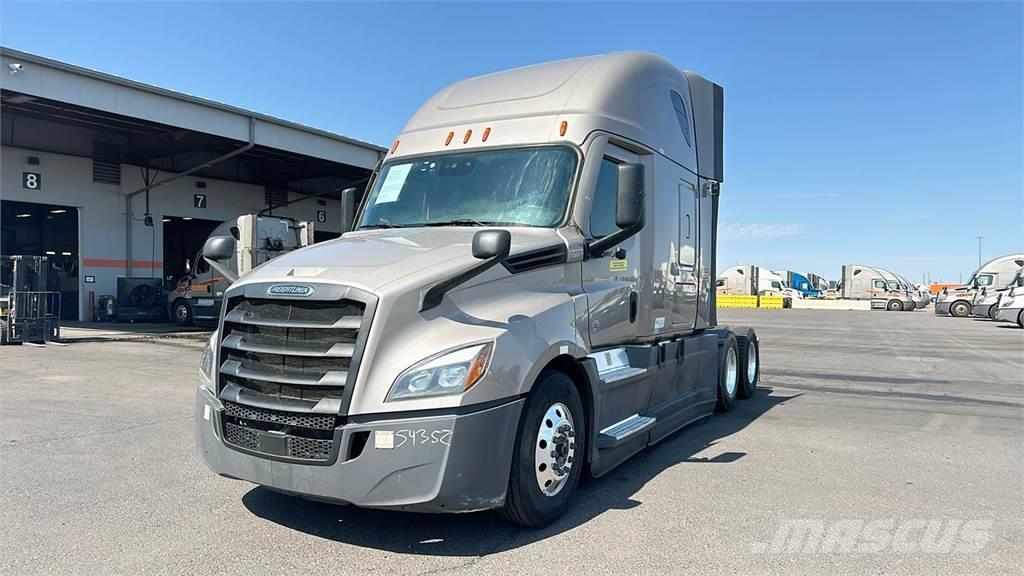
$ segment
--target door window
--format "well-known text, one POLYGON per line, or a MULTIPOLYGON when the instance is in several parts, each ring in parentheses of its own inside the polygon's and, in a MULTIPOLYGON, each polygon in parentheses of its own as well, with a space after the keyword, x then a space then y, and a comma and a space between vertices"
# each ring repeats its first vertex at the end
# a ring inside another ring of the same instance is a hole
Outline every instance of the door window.
POLYGON ((590 213, 589 230, 591 237, 597 239, 608 235, 618 230, 615 221, 615 212, 617 189, 617 163, 607 157, 602 159, 590 213))
POLYGON ((992 285, 993 281, 993 275, 989 274, 985 274, 977 276, 977 286, 988 286, 992 285))
POLYGON ((874 286, 875 288, 885 290, 886 288, 886 284, 884 280, 875 280, 874 282, 874 286))
POLYGON ((679 185, 680 209, 680 221, 679 262, 680 266, 689 267, 695 266, 695 254, 697 230, 696 213, 696 192, 692 185, 682 181, 679 185))

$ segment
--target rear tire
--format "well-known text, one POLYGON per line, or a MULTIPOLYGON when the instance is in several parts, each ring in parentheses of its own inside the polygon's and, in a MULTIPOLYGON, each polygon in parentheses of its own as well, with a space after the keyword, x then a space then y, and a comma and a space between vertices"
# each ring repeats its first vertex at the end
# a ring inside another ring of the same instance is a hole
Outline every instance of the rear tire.
POLYGON ((950 314, 955 317, 965 317, 969 315, 971 310, 971 306, 965 301, 960 300, 953 303, 950 308, 950 314))
POLYGON ((887 305, 887 309, 890 311, 903 311, 904 307, 903 303, 898 300, 890 300, 887 305))
POLYGON ((550 524, 562 516, 570 507, 586 461, 585 453, 586 424, 582 401, 573 381, 562 372, 545 370, 540 375, 526 403, 519 424, 508 489, 504 505, 498 513, 509 522, 525 527, 541 528, 550 524))
POLYGON ((172 305, 172 318, 175 324, 179 326, 191 326, 193 323, 193 313, 191 305, 187 300, 179 298, 172 305))
POLYGON ((736 336, 738 351, 738 358, 739 384, 737 394, 740 399, 748 399, 753 397, 759 380, 760 369, 759 342, 755 331, 751 328, 736 330, 736 336))
POLYGON ((719 361, 720 361, 718 394, 716 406, 716 412, 728 412, 733 408, 739 386, 739 357, 737 347, 737 338, 730 332, 723 341, 719 361))

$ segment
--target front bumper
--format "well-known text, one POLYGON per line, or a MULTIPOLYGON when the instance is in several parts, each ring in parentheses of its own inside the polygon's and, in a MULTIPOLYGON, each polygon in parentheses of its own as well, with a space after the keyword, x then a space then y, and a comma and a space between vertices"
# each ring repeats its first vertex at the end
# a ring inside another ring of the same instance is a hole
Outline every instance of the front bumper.
POLYGON ((974 304, 972 307, 971 316, 979 318, 988 318, 989 311, 992 306, 991 304, 974 304))
POLYGON ((223 442, 221 422, 224 406, 207 387, 201 385, 197 387, 195 419, 199 454, 211 469, 222 476, 249 481, 273 489, 306 497, 375 508, 390 508, 426 512, 452 512, 488 509, 501 506, 504 502, 520 413, 525 400, 513 399, 504 404, 471 412, 402 418, 401 414, 381 415, 368 421, 350 422, 339 428, 340 444, 338 458, 328 465, 286 462, 241 452, 223 442), (370 433, 364 447, 352 457, 350 448, 360 432, 370 433))
POLYGON ((1002 307, 997 309, 995 316, 996 321, 1003 322, 1012 322, 1016 323, 1020 313, 1021 308, 1007 307, 1002 307))
POLYGON ((947 316, 950 315, 950 309, 953 301, 936 301, 934 310, 936 315, 943 315, 947 316))

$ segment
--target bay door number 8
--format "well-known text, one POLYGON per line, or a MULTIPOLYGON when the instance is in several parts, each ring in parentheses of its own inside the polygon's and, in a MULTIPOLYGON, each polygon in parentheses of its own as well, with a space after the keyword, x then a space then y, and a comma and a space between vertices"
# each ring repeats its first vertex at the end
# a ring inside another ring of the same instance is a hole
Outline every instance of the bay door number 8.
POLYGON ((41 174, 32 172, 23 172, 22 184, 24 189, 41 190, 41 174))

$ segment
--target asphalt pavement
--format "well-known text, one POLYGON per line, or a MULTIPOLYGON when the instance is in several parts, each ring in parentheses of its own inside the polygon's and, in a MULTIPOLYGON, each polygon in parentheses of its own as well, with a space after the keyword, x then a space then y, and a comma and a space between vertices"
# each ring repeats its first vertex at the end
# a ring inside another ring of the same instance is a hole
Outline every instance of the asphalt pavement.
POLYGON ((929 310, 904 313, 812 310, 719 310, 722 323, 755 326, 762 340, 762 387, 755 398, 681 431, 602 478, 585 482, 569 515, 543 531, 515 528, 491 513, 437 516, 366 510, 301 500, 212 474, 195 455, 192 415, 195 379, 202 343, 198 338, 88 339, 61 346, 0 348, 0 508, 0 574, 386 574, 390 576, 433 574, 952 574, 1019 574, 1024 538, 1024 330, 980 320, 937 317, 929 310))

